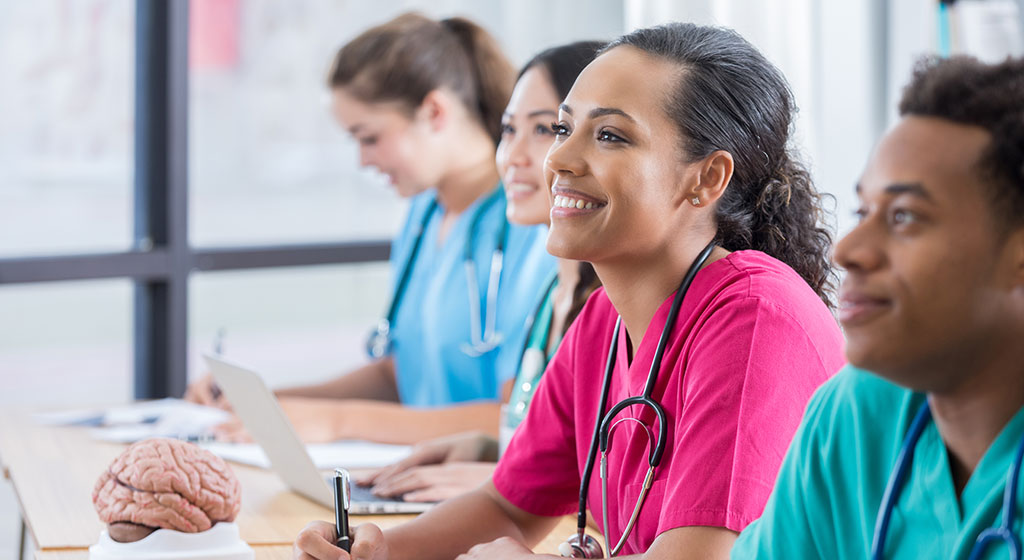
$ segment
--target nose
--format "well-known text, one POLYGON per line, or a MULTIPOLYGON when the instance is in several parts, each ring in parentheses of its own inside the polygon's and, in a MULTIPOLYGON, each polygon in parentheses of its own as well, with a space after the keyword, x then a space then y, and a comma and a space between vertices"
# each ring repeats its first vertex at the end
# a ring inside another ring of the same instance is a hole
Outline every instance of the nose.
POLYGON ((836 244, 833 255, 833 260, 836 265, 844 269, 849 273, 867 273, 878 269, 885 264, 887 260, 884 245, 884 239, 885 235, 877 221, 869 217, 858 224, 841 239, 836 244))
POLYGON ((371 149, 364 146, 360 146, 359 151, 359 163, 360 167, 368 167, 375 166, 375 159, 373 156, 373 152, 371 149))
POLYGON ((525 134, 516 134, 507 139, 506 155, 508 166, 523 167, 529 167, 531 164, 530 157, 525 134))
POLYGON ((575 141, 575 136, 569 136, 559 141, 554 142, 549 150, 545 159, 545 174, 581 176, 586 173, 586 163, 582 153, 581 141, 575 141))

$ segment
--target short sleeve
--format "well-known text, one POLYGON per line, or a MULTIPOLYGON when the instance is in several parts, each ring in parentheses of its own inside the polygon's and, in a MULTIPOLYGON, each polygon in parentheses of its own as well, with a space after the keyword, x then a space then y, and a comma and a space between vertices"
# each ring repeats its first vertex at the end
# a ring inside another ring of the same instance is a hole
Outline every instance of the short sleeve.
MULTIPOLYGON (((823 361, 813 334, 807 333, 802 321, 762 297, 731 297, 710 306, 685 352, 685 369, 675 369, 683 378, 681 400, 668 471, 659 477, 665 480, 664 510, 659 521, 658 534, 676 527, 701 525, 723 527, 739 532, 760 516, 770 494, 784 456, 811 395, 840 366, 823 361)), ((819 337, 824 348, 839 347, 832 337, 819 337)))
MULTIPOLYGON (((731 553, 731 558, 738 560, 758 559, 821 558, 840 558, 839 551, 822 547, 810 525, 812 517, 820 522, 826 519, 819 514, 824 512, 821 493, 814 491, 825 488, 818 433, 823 429, 827 430, 828 420, 829 396, 836 384, 831 383, 824 386, 814 395, 780 470, 774 489, 761 517, 750 525, 742 532, 731 553)), ((821 527, 829 527, 827 523, 821 527)))
POLYGON ((510 502, 529 513, 546 516, 562 516, 576 511, 580 484, 577 461, 573 406, 573 350, 576 345, 578 330, 575 323, 547 367, 539 383, 526 417, 513 436, 508 448, 499 461, 493 479, 496 489, 510 502))

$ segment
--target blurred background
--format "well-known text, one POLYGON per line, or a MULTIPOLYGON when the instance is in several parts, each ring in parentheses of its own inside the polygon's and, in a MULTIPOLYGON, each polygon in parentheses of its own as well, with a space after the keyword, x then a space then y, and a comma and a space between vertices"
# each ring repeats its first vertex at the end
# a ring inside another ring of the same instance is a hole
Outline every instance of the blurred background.
MULTIPOLYGON (((180 393, 187 377, 201 374, 200 353, 217 348, 233 360, 260 368, 272 386, 309 382, 361 363, 363 338, 388 299, 387 242, 402 221, 406 207, 374 173, 359 169, 355 143, 330 120, 325 75, 334 52, 361 30, 412 9, 434 16, 466 15, 491 30, 518 65, 543 48, 580 39, 610 39, 632 29, 675 20, 724 25, 738 29, 784 71, 800 106, 794 146, 809 164, 819 188, 836 196, 834 228, 840 235, 852 223, 853 186, 875 140, 895 119, 895 103, 917 56, 967 52, 991 60, 1024 52, 1020 31, 1024 14, 1019 0, 962 0, 951 5, 933 0, 379 0, 175 0, 171 2, 116 0, 1 0, 0 13, 0 406, 60 407, 180 393)), ((19 526, 16 502, 8 486, 0 482, 0 551, 15 550, 19 526)))

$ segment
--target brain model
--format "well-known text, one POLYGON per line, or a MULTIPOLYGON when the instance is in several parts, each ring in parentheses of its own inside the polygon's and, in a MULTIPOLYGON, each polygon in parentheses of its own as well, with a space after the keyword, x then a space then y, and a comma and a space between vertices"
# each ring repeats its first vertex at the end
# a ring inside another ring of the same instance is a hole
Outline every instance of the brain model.
POLYGON ((93 491, 93 502, 101 520, 108 524, 108 531, 112 539, 122 542, 138 541, 160 527, 191 533, 205 531, 220 521, 233 521, 240 509, 240 485, 234 474, 222 459, 192 444, 173 439, 149 439, 134 444, 113 461, 97 482, 93 491))

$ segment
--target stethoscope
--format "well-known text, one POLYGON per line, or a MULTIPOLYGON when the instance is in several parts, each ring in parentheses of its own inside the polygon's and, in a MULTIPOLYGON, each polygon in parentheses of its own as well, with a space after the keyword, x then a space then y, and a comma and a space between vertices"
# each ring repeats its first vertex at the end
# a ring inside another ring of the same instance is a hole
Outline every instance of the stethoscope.
MULTIPOLYGON (((871 560, 882 560, 886 540, 892 514, 906 480, 913 457, 915 448, 925 427, 932 418, 931 410, 926 400, 918 410, 898 455, 895 467, 890 477, 883 495, 882 504, 877 515, 871 551, 871 560)), ((1007 546, 1011 560, 1022 560, 1022 544, 1020 538, 1012 531, 1016 510, 1016 494, 1024 450, 1024 437, 1022 437, 1016 451, 1015 457, 1004 492, 1002 508, 1002 523, 997 527, 989 527, 979 534, 970 553, 969 560, 980 560, 989 544, 1002 540, 1007 546)))
POLYGON ((658 342, 642 395, 622 400, 605 413, 605 408, 616 358, 621 321, 621 315, 616 321, 609 349, 595 428, 580 488, 577 532, 558 548, 563 557, 586 558, 603 558, 604 554, 601 546, 596 539, 586 534, 586 502, 595 458, 600 449, 600 468, 604 546, 613 558, 621 551, 639 516, 642 506, 653 483, 655 469, 660 463, 665 447, 667 428, 666 414, 662 406, 651 396, 669 338, 684 297, 697 273, 707 261, 716 245, 713 240, 702 250, 685 275, 675 295, 658 342), (637 418, 625 418, 615 422, 615 416, 624 409, 638 404, 653 411, 658 421, 658 436, 649 454, 649 465, 636 504, 619 540, 614 547, 610 546, 607 502, 607 455, 611 431, 622 421, 634 421, 641 425, 647 433, 650 442, 650 431, 637 418))
MULTIPOLYGON (((499 346, 504 336, 496 330, 497 300, 503 264, 505 244, 508 231, 508 222, 503 212, 497 244, 492 254, 486 296, 485 308, 481 314, 479 284, 473 255, 476 230, 485 211, 504 196, 503 189, 498 188, 478 206, 471 220, 469 234, 465 243, 463 260, 468 288, 471 340, 461 345, 461 351, 472 357, 478 357, 493 350, 499 346)), ((387 311, 367 338, 366 351, 370 358, 379 359, 390 354, 393 346, 392 332, 396 316, 416 262, 426 228, 438 205, 436 197, 429 204, 415 232, 412 247, 404 265, 387 311)))

